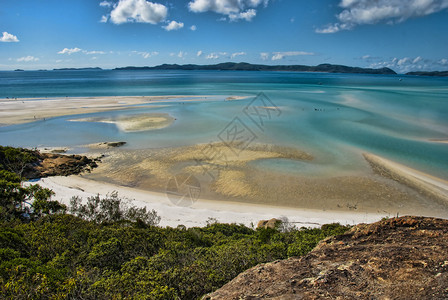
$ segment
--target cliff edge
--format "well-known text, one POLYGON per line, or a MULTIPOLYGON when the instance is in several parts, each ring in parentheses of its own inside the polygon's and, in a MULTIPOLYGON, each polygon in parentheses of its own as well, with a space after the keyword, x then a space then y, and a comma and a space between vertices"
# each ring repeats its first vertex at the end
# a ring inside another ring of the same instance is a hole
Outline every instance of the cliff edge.
POLYGON ((325 299, 448 299, 448 220, 422 217, 400 217, 381 221, 371 224, 359 224, 343 235, 332 237, 322 241, 306 256, 259 265, 244 272, 215 292, 205 296, 203 299, 325 299))

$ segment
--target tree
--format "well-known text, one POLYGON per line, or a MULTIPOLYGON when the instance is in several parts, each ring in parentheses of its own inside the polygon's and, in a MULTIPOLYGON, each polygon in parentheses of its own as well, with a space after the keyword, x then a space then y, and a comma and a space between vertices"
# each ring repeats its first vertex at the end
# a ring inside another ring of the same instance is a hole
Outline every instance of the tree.
POLYGON ((156 225, 160 222, 160 218, 155 210, 147 211, 146 207, 138 208, 135 206, 130 206, 128 199, 119 198, 117 191, 107 194, 105 198, 100 198, 100 194, 88 198, 85 204, 82 203, 82 199, 76 196, 71 198, 69 212, 88 221, 93 221, 97 223, 108 223, 122 221, 140 222, 150 226, 152 225, 156 225))

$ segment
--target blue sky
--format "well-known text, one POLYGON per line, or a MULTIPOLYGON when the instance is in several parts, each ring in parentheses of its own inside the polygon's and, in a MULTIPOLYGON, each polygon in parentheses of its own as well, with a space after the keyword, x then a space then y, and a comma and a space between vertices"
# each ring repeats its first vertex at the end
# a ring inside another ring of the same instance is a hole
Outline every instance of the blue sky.
POLYGON ((96 66, 110 68, 132 65, 139 66, 152 66, 164 63, 193 64, 211 64, 229 61, 269 64, 299 64, 314 65, 322 63, 330 63, 366 67, 390 67, 398 72, 418 70, 448 70, 448 0, 220 0, 100 0, 0 0, 0 69, 43 69, 96 66))

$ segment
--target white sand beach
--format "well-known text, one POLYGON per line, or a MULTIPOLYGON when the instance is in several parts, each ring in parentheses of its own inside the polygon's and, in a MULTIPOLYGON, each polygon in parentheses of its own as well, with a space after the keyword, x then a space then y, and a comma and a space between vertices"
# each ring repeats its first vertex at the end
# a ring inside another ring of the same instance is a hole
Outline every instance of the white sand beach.
MULTIPOLYGON (((448 182, 372 154, 364 154, 365 158, 372 168, 371 174, 322 178, 323 179, 289 177, 262 173, 253 174, 247 163, 257 159, 278 158, 313 160, 312 154, 271 145, 265 145, 246 149, 243 155, 228 161, 226 166, 219 165, 219 161, 204 160, 201 145, 196 146, 162 149, 150 156, 144 150, 132 152, 119 149, 110 150, 98 169, 82 176, 56 177, 41 179, 38 183, 53 190, 56 194, 54 198, 68 204, 71 197, 78 196, 85 198, 98 194, 104 195, 116 191, 123 197, 131 199, 135 205, 155 209, 162 218, 160 226, 204 226, 209 218, 226 223, 242 223, 249 226, 262 219, 279 218, 285 217, 296 226, 318 226, 325 223, 338 222, 342 224, 353 224, 376 221, 384 217, 391 217, 397 214, 421 214, 447 218, 448 182), (155 190, 163 191, 172 174, 168 171, 175 167, 199 176, 204 167, 188 164, 198 159, 204 165, 220 166, 220 175, 210 186, 222 197, 214 199, 211 193, 205 194, 190 207, 176 206, 165 193, 151 192, 155 190), (140 179, 137 185, 134 177, 143 171, 150 175, 140 179), (258 191, 256 195, 248 192, 256 187, 258 191), (234 199, 247 201, 238 202, 234 199)), ((40 118, 88 113, 130 108, 137 104, 177 101, 183 96, 134 97, 112 97, 0 100, 0 116, 2 124, 16 124, 30 122, 40 118)), ((174 120, 168 115, 138 115, 116 120, 83 120, 88 121, 112 122, 125 131, 146 130, 168 125, 174 120)), ((180 101, 209 101, 214 96, 186 96, 180 101)), ((98 152, 109 148, 105 142, 88 147, 98 152)), ((69 150, 61 144, 61 152, 69 150)), ((244 97, 231 96, 233 101, 244 97)))
MULTIPOLYGON (((0 120, 1 125, 8 125, 26 123, 53 117, 80 114, 126 109, 136 105, 152 103, 163 103, 175 101, 182 98, 182 102, 209 101, 216 98, 216 96, 188 96, 176 95, 174 96, 125 96, 91 97, 80 97, 41 98, 0 99, 0 120)), ((232 100, 240 100, 248 97, 236 97, 232 100)))
POLYGON ((171 202, 166 194, 146 191, 85 179, 81 176, 72 176, 64 177, 60 176, 41 179, 33 184, 37 183, 44 187, 52 189, 56 195, 52 198, 68 205, 72 196, 78 196, 84 199, 99 194, 103 196, 114 191, 118 192, 119 196, 132 200, 132 204, 141 207, 145 206, 149 209, 154 209, 161 218, 160 226, 167 226, 174 227, 181 225, 188 227, 205 226, 210 217, 222 223, 235 223, 249 226, 256 225, 259 220, 266 220, 272 218, 286 218, 293 225, 300 227, 317 227, 321 225, 336 222, 342 224, 353 224, 374 222, 384 217, 392 217, 385 214, 361 213, 357 212, 331 211, 304 209, 296 209, 288 207, 283 207, 232 202, 224 202, 199 199, 190 207, 176 206, 171 202))

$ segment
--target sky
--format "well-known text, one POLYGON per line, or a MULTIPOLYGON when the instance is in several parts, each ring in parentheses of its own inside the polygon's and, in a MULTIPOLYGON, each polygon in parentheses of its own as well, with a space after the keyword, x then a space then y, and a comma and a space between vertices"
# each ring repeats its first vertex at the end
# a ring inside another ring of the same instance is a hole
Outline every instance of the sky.
POLYGON ((274 65, 288 65, 293 64, 314 65, 326 63, 375 68, 388 67, 400 73, 421 70, 448 70, 448 0, 178 0, 0 0, 0 70, 11 70, 18 69, 31 70, 70 67, 99 67, 107 69, 128 66, 153 66, 165 63, 190 64, 212 64, 230 61, 274 65))

